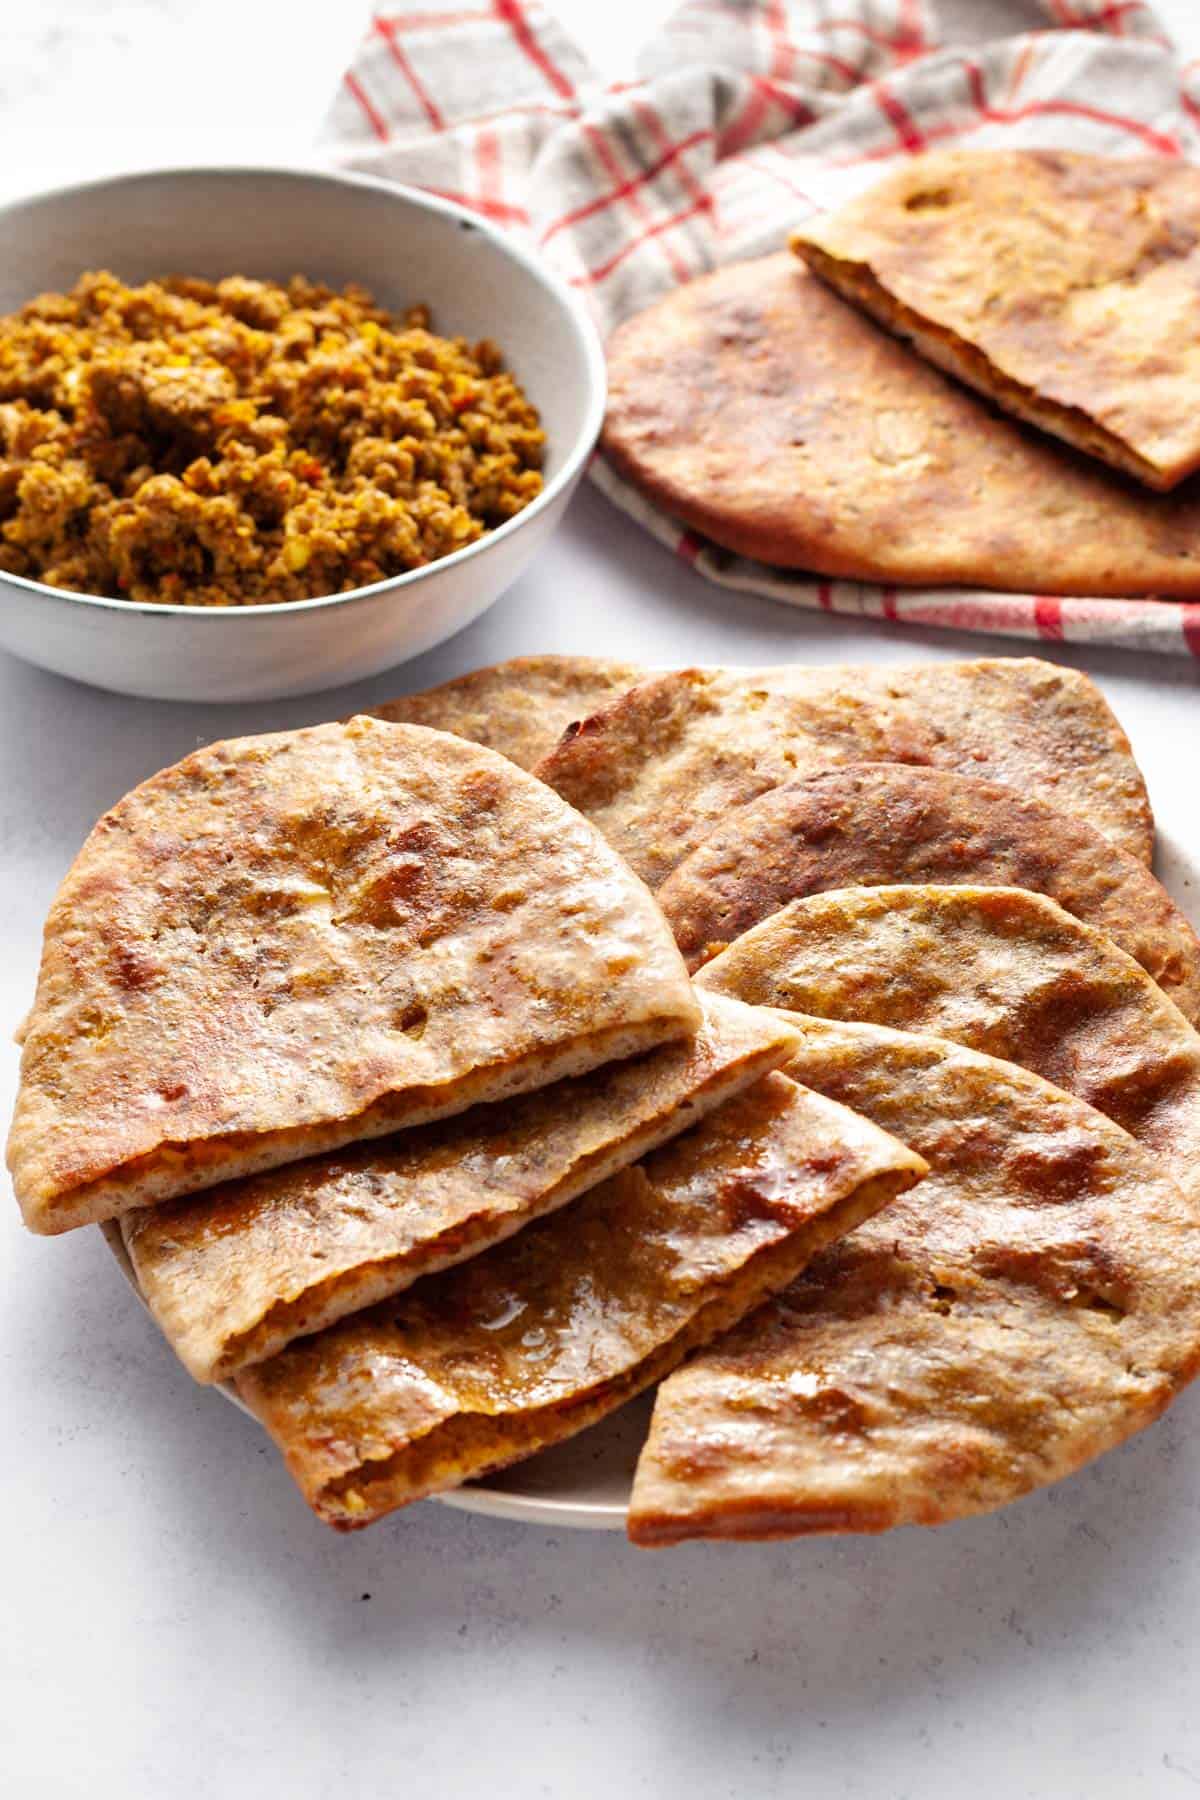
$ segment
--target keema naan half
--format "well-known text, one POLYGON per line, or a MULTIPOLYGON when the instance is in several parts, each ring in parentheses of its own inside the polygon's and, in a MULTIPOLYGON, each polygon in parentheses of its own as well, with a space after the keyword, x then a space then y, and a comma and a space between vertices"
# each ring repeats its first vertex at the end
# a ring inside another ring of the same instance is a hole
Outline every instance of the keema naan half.
POLYGON ((772 788, 851 762, 884 762, 987 773, 1009 785, 1047 795, 1099 823, 1134 854, 1150 858, 1153 828, 1144 784, 1123 732, 1094 684, 1033 658, 890 669, 785 665, 747 670, 689 669, 648 678, 584 722, 536 766, 535 773, 591 818, 653 889, 712 832, 733 825, 730 814, 772 788))
POLYGON ((1169 489, 1200 467, 1200 348, 1195 329, 1196 296, 1200 286, 1200 172, 1186 160, 1114 158, 1049 149, 945 152, 902 160, 901 168, 844 207, 807 223, 791 246, 831 288, 999 406, 1158 489, 1169 489))
POLYGON ((409 1287, 419 1277, 463 1261, 557 1208, 683 1130, 786 1059, 795 1032, 778 1016, 709 994, 701 999, 704 1020, 696 1036, 515 1098, 476 1107, 455 1117, 124 1215, 119 1224, 143 1296, 174 1349, 196 1380, 215 1381, 278 1352, 290 1342, 409 1287))
POLYGON ((848 580, 1088 596, 1200 597, 1200 494, 1190 486, 1168 495, 1145 492, 1102 465, 1005 418, 843 301, 788 253, 728 265, 684 285, 618 328, 609 345, 609 404, 601 447, 617 471, 663 509, 727 550, 772 565, 848 580))
POLYGON ((1145 865, 1111 844, 1081 817, 1065 814, 1018 789, 940 770, 863 763, 780 786, 728 816, 673 873, 656 894, 690 968, 695 969, 794 898, 829 889, 909 883, 959 884, 1020 887, 1047 894, 1069 913, 1106 934, 1140 963, 1194 1024, 1200 1017, 1200 943, 1191 925, 1145 865))
POLYGON ((650 896, 590 824, 502 756, 449 735, 361 717, 348 723, 209 745, 131 792, 97 824, 59 891, 47 921, 37 993, 27 1028, 8 1160, 27 1225, 49 1234, 528 1090, 695 1032, 701 1018, 679 955, 650 896))
POLYGON ((794 901, 737 940, 699 974, 700 988, 823 1018, 867 1023, 947 1039, 1031 1070, 1107 1115, 1158 1156, 1185 1192, 1200 1204, 1200 1036, 1139 965, 1101 932, 1082 924, 1044 896, 1010 888, 914 885, 834 890, 794 901))
POLYGON ((561 655, 517 657, 468 673, 427 691, 402 696, 373 709, 371 715, 388 721, 417 724, 451 733, 491 747, 527 770, 551 750, 567 728, 609 703, 647 674, 640 665, 608 659, 561 655))
POLYGON ((793 1278, 815 1252, 871 1215, 924 1174, 925 1162, 883 1132, 778 1074, 769 1074, 683 1135, 498 1247, 420 1283, 407 1294, 290 1347, 237 1377, 238 1390, 280 1447, 307 1501, 323 1520, 344 1530, 363 1525, 398 1507, 530 1455, 610 1413, 793 1278))
POLYGON ((1104 1115, 1026 1070, 943 1041, 865 1025, 806 1020, 804 1048, 787 1068, 800 1080, 906 1139, 931 1165, 924 1182, 815 1261, 785 1293, 663 1383, 635 1478, 629 1536, 648 1547, 696 1537, 761 1538, 939 1524, 996 1508, 1079 1468, 1157 1417, 1200 1367, 1200 1212, 1153 1155, 1104 1115))

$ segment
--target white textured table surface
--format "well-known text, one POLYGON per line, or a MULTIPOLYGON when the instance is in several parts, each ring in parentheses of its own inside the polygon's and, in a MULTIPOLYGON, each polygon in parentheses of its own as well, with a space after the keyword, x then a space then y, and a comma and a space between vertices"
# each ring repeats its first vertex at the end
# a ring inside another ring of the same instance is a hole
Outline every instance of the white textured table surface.
MULTIPOLYGON (((15 1800, 379 1796, 748 1796, 1106 1800, 1187 1793, 1200 1784, 1200 1390, 1161 1423, 1078 1478, 987 1520, 882 1539, 639 1554, 614 1537, 538 1531, 422 1505, 356 1538, 338 1539, 313 1522, 253 1424, 176 1368, 94 1231, 47 1243, 22 1234, 9 1204, 0 1213, 0 1369, 5 1445, 0 1475, 0 1790, 15 1800)), ((402 674, 328 696, 258 708, 200 709, 131 702, 72 686, 0 657, 0 1020, 8 1030, 30 997, 42 913, 94 816, 136 780, 214 735, 308 722, 518 651, 611 651, 655 661, 951 657, 1005 646, 814 618, 705 587, 587 492, 538 566, 481 624, 402 674)), ((169 158, 205 133, 214 154, 238 131, 264 149, 271 129, 299 145, 355 26, 354 7, 217 0, 42 0, 6 38, 4 130, 23 139, 19 168, 4 159, 10 187, 125 159, 169 158), (211 82, 213 34, 244 14, 254 43, 289 45, 286 76, 211 82), (140 88, 154 98, 137 133, 127 103, 140 88), (64 131, 51 128, 56 97, 66 97, 64 131)), ((1197 675, 1177 664, 1063 653, 1099 677, 1135 739, 1165 831, 1197 848, 1197 675)), ((562 4, 612 65, 616 40, 663 6, 562 4)), ((3 1055, 0 1110, 7 1117, 16 1056, 3 1055)), ((1176 26, 1195 16, 1193 0, 1174 0, 1176 26)))

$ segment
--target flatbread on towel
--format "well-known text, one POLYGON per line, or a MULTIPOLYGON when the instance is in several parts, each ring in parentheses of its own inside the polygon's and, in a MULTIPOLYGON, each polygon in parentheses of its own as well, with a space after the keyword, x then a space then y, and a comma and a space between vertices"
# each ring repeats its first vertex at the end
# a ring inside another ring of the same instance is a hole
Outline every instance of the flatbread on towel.
POLYGON ((1000 887, 913 885, 833 890, 794 901, 740 938, 701 971, 697 986, 721 994, 736 994, 757 1005, 944 1038, 1031 1070, 1102 1111, 1160 1157, 1167 1172, 1200 1205, 1200 1036, 1139 965, 1101 932, 1079 922, 1043 895, 1000 887))
POLYGON ((816 1260, 783 1295, 663 1383, 635 1478, 629 1536, 648 1547, 696 1537, 763 1538, 937 1524, 992 1509, 1072 1472, 1157 1417, 1200 1366, 1200 1213, 1153 1155, 1104 1115, 1027 1071, 946 1042, 865 1025, 805 1020, 805 1047, 789 1066, 796 1079, 863 1113, 925 1155, 932 1171, 919 1186, 816 1260))
POLYGON ((1190 486, 1170 496, 1145 492, 1103 466, 1000 415, 848 305, 788 253, 724 266, 681 287, 619 327, 609 344, 609 404, 601 445, 612 466, 656 505, 724 548, 762 562, 848 580, 1090 596, 1200 597, 1200 493, 1190 486))
POLYGON ((868 1217, 923 1174, 924 1162, 867 1122, 770 1073, 673 1142, 491 1251, 424 1281, 406 1295, 293 1345, 237 1377, 238 1390, 277 1442, 307 1501, 324 1521, 344 1529, 364 1525, 395 1508, 532 1454, 604 1417, 791 1278, 818 1249, 868 1217))
POLYGON ((592 820, 654 889, 713 831, 736 830, 736 810, 769 790, 850 762, 875 761, 991 773, 1008 784, 1048 795, 1101 823, 1118 840, 1149 860, 1153 829, 1144 783, 1123 733, 1094 684, 1033 658, 893 669, 783 665, 750 670, 690 669, 649 677, 571 732, 533 771, 592 820))
POLYGON ((792 247, 818 277, 937 364, 1011 412, 1158 489, 1169 489, 1200 467, 1200 344, 1194 322, 1200 285, 1200 172, 1186 160, 1113 158, 1053 149, 936 152, 903 161, 899 169, 842 208, 808 222, 792 239, 792 247))
POLYGON ((1144 864, 1109 843, 1080 817, 1067 815, 1014 788, 928 768, 859 764, 778 787, 728 816, 671 875, 656 895, 688 963, 694 969, 793 899, 828 889, 910 883, 1020 886, 1049 896, 1068 912, 1105 933, 1140 963, 1194 1024, 1200 1017, 1200 943, 1191 925, 1144 864))
POLYGON ((417 1278, 473 1256, 561 1205, 683 1130, 787 1058, 795 1033, 779 1016, 713 995, 701 996, 703 1022, 696 1036, 508 1100, 478 1106, 454 1117, 127 1214, 119 1224, 142 1293, 173 1348, 196 1379, 213 1382, 413 1283, 417 1278))
POLYGON ((26 1031, 8 1162, 27 1225, 49 1234, 520 1092, 693 1033, 700 1015, 680 957, 650 896, 591 825, 501 755, 446 734, 361 717, 347 723, 210 745, 135 789, 96 825, 48 915, 37 992, 26 1031))
POLYGON ((639 665, 607 659, 562 655, 518 657, 468 673, 429 690, 400 697, 370 710, 372 716, 393 722, 413 723, 449 732, 492 748, 527 770, 551 750, 567 728, 612 701, 647 674, 639 665))

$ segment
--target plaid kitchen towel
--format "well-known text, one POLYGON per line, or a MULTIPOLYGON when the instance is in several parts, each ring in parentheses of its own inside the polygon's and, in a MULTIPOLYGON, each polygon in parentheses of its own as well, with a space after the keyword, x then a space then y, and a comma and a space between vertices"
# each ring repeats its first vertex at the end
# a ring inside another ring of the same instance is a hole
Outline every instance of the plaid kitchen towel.
MULTIPOLYGON (((780 249, 793 227, 874 181, 890 161, 938 144, 1056 146, 1114 154, 1196 155, 1200 148, 1200 61, 1182 66, 1150 5, 1132 0, 686 0, 642 53, 631 80, 600 81, 545 7, 522 0, 430 0, 426 9, 377 10, 333 105, 326 130, 341 163, 449 196, 527 238, 586 297, 603 333, 680 283, 719 264, 780 249)), ((894 587, 826 580, 773 568, 721 551, 649 503, 596 456, 591 472, 605 493, 637 522, 713 582, 808 608, 1046 641, 1089 642, 1200 657, 1200 605, 894 587)))

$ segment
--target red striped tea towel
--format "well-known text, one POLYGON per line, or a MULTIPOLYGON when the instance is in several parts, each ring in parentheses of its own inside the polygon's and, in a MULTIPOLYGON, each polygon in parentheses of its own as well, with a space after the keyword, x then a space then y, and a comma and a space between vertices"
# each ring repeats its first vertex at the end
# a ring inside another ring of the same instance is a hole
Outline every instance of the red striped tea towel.
MULTIPOLYGON (((339 161, 456 199, 530 240, 587 299, 604 333, 672 287, 722 263, 781 248, 791 228, 875 180, 888 161, 942 143, 1050 145, 1118 154, 1200 155, 1200 62, 1182 66, 1150 6, 1134 0, 686 0, 639 57, 635 79, 610 85, 600 81, 545 7, 520 0, 430 0, 427 9, 377 10, 327 122, 339 161)), ((605 493, 644 528, 714 582, 809 608, 1023 638, 1094 643, 1200 656, 1200 605, 825 582, 726 554, 648 503, 597 456, 591 472, 605 493)))

